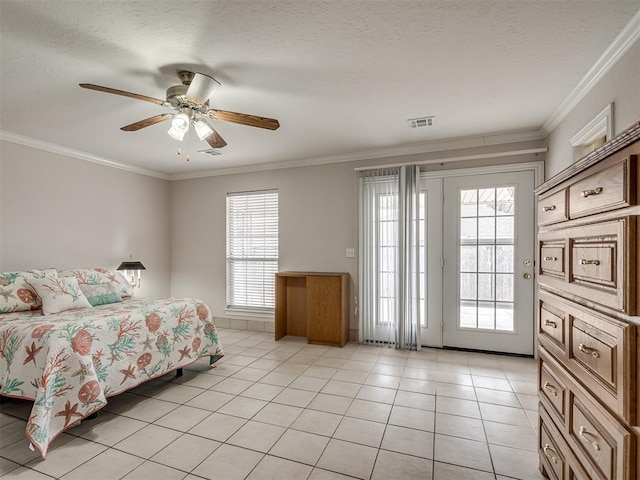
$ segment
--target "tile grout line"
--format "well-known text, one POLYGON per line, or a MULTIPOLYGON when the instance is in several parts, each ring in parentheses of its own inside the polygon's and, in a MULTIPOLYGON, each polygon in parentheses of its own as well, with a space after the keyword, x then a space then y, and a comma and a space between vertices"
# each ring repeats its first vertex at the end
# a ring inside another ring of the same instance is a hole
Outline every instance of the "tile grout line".
MULTIPOLYGON (((236 393, 227 394, 232 396, 226 402, 219 406, 214 410, 201 409, 200 407, 190 407, 193 408, 197 408, 207 412, 205 419, 216 413, 231 401, 237 398, 244 398, 252 400, 264 401, 265 403, 253 416, 248 419, 244 417, 236 417, 236 415, 230 414, 230 416, 241 418, 246 422, 251 421, 273 425, 273 424, 259 420, 254 420, 254 418, 270 404, 289 406, 296 408, 301 408, 301 410, 298 414, 287 426, 270 447, 267 453, 260 452, 263 456, 261 460, 267 455, 268 455, 278 458, 282 458, 293 461, 289 459, 270 454, 274 447, 289 430, 295 431, 299 431, 325 437, 324 435, 316 433, 307 432, 304 430, 299 430, 293 427, 298 418, 303 414, 305 410, 322 412, 322 410, 316 410, 309 407, 318 397, 321 393, 349 399, 349 404, 346 408, 343 414, 340 415, 340 421, 331 435, 327 443, 320 454, 314 465, 311 465, 312 468, 319 468, 317 465, 324 452, 332 439, 338 440, 334 436, 346 418, 352 418, 370 422, 383 424, 384 428, 379 444, 376 449, 376 455, 372 466, 370 477, 372 476, 381 450, 387 450, 381 447, 390 424, 389 421, 394 408, 401 405, 397 404, 399 391, 401 391, 423 395, 431 395, 434 399, 434 409, 432 413, 434 416, 433 431, 432 433, 434 440, 431 451, 431 457, 432 473, 435 466, 435 444, 437 425, 437 418, 438 410, 436 402, 439 397, 446 398, 451 398, 438 394, 438 383, 436 379, 436 389, 433 394, 427 394, 420 392, 416 392, 409 390, 401 390, 400 383, 403 379, 411 379, 411 377, 406 377, 405 374, 407 368, 424 369, 428 371, 443 372, 444 376, 451 374, 452 375, 456 375, 461 373, 454 370, 444 369, 438 369, 437 360, 435 363, 436 370, 427 369, 425 364, 411 365, 413 366, 407 365, 408 361, 413 359, 407 355, 408 356, 397 356, 404 359, 398 363, 395 361, 387 362, 392 356, 387 358, 379 353, 375 355, 376 359, 370 358, 365 358, 360 355, 360 352, 366 352, 367 350, 360 348, 353 348, 348 357, 335 357, 326 354, 331 352, 330 349, 323 351, 321 355, 316 355, 315 360, 311 363, 306 363, 300 364, 291 360, 297 355, 309 355, 310 352, 303 352, 305 346, 293 344, 284 349, 280 350, 277 348, 266 348, 269 346, 273 347, 273 345, 268 343, 266 340, 256 344, 248 345, 246 349, 240 351, 240 353, 236 353, 235 355, 241 356, 243 351, 245 351, 255 346, 265 343, 264 353, 258 357, 249 357, 254 359, 247 363, 241 360, 242 365, 236 365, 233 363, 228 363, 237 367, 234 372, 223 375, 216 375, 214 371, 213 375, 224 377, 224 378, 210 387, 205 388, 191 385, 185 385, 181 383, 172 381, 174 379, 166 380, 160 380, 164 383, 171 383, 170 388, 177 388, 181 386, 192 388, 197 388, 202 391, 190 399, 193 400, 207 391, 211 392, 226 393, 224 391, 212 390, 214 386, 228 379, 232 379, 249 382, 244 388, 236 393), (293 373, 294 379, 285 386, 277 385, 278 387, 283 389, 278 395, 279 395, 287 389, 296 390, 302 392, 310 392, 314 394, 310 400, 302 408, 298 405, 292 405, 285 403, 279 403, 278 401, 274 401, 277 395, 269 400, 258 399, 243 395, 246 391, 254 385, 262 384, 263 385, 271 385, 266 383, 261 382, 262 378, 273 372, 278 368, 288 362, 298 365, 304 365, 305 367, 298 372, 293 373), (373 378, 370 383, 366 383, 371 375, 375 375, 393 377, 398 379, 398 385, 390 388, 390 390, 394 391, 393 403, 389 404, 375 400, 364 398, 360 400, 378 403, 390 406, 389 412, 386 416, 386 422, 381 422, 365 418, 347 416, 347 413, 354 403, 358 396, 365 386, 375 388, 385 388, 389 389, 387 385, 382 385, 376 384, 373 378), (281 364, 270 369, 264 369, 265 374, 255 380, 249 380, 235 375, 247 368, 258 368, 250 366, 261 359, 271 360, 274 358, 264 358, 267 356, 275 352, 280 352, 285 353, 286 358, 283 360, 277 360, 281 364), (326 393, 322 391, 331 381, 338 381, 356 385, 360 385, 354 395, 337 395, 334 393, 326 393), (302 388, 291 387, 290 385, 302 377, 306 377, 325 381, 319 390, 306 390, 302 388), (351 361, 365 361, 367 360, 372 360, 371 365, 366 371, 356 370, 352 370, 343 367, 344 363, 351 361), (357 377, 351 377, 352 380, 340 380, 335 379, 336 375, 342 371, 354 372, 359 372, 364 375, 364 379, 361 381, 356 381, 352 379, 357 377), (332 369, 335 371, 328 377, 320 377, 312 375, 305 375, 313 367, 332 369), (335 362, 334 365, 341 363, 337 366, 317 365, 324 357, 329 358, 333 358, 341 360, 343 362, 335 362), (401 371, 393 370, 395 367, 399 367, 401 371)), ((172 400, 162 400, 177 405, 173 409, 165 413, 157 419, 156 419, 151 422, 145 421, 146 425, 139 430, 117 441, 120 443, 149 425, 154 425, 181 433, 180 438, 185 435, 189 435, 203 438, 207 438, 197 434, 189 433, 189 431, 197 426, 198 423, 185 431, 170 427, 166 427, 156 423, 154 423, 182 406, 187 406, 188 401, 180 403, 172 400)), ((495 475, 495 468, 494 461, 489 448, 489 441, 484 422, 487 421, 480 410, 480 420, 482 424, 486 447, 489 451, 489 457, 492 463, 492 467, 495 475)), ((475 388, 480 388, 475 386, 474 377, 475 374, 470 371, 466 375, 471 376, 472 386, 470 387, 474 389, 475 402, 479 407, 481 402, 480 402, 475 394, 475 388)), ((510 380, 506 378, 509 382, 510 387, 518 400, 519 407, 518 409, 524 412, 525 409, 521 399, 517 395, 513 388, 510 380)), ((455 365, 453 356, 446 355, 446 359, 443 359, 442 364, 446 363, 455 365)), ((133 418, 135 417, 130 417, 124 412, 122 414, 116 413, 112 414, 126 418, 133 418)), ((205 458, 192 469, 192 471, 198 468, 208 457, 205 458)), ((114 446, 106 445, 107 449, 105 451, 111 449, 121 451, 114 446)), ((148 396, 135 393, 135 394, 145 398, 156 398, 153 396, 148 396)), ((92 460, 95 456, 87 460, 84 463, 73 469, 71 471, 92 460)), ((143 462, 148 461, 153 462, 149 459, 137 456, 139 458, 143 460, 143 462)), ((486 376, 489 378, 499 378, 497 377, 493 377, 487 374, 488 375, 477 375, 480 376, 486 376)), ((444 384, 455 385, 460 385, 455 383, 450 383, 445 381, 444 384)), ((223 445, 228 443, 224 442, 219 442, 220 444, 216 449, 223 445)), ((76 438, 84 438, 78 435, 70 435, 76 438)), ((18 420, 23 420, 19 417, 9 415, 18 420)), ((497 367, 492 367, 502 371, 505 369, 495 366, 497 367)), ((429 380, 424 380, 417 378, 416 380, 429 382, 429 380)), ((365 445, 357 442, 349 442, 360 445, 365 445)), ((415 408, 414 406, 406 406, 410 409, 415 408)), ((499 403, 495 403, 495 405, 506 406, 499 403)), ((527 416, 530 426, 533 427, 530 423, 530 418, 527 416)), ((402 428, 410 428, 412 427, 398 426, 402 428)), ((310 465, 300 462, 296 462, 308 466, 310 465)), ((463 437, 457 437, 453 435, 454 438, 465 438, 463 437)), ((525 382, 525 379, 516 381, 520 381, 525 382)), ((420 429, 415 429, 413 430, 424 431, 420 429)), ((204 373, 196 371, 197 374, 204 373)), ((418 410, 425 410, 421 408, 418 408, 418 410)), ((464 361, 469 362, 468 358, 464 361)), ((483 374, 488 372, 479 372, 483 374)), ((219 413, 223 415, 229 415, 229 414, 225 414, 219 413)), ((509 422, 505 425, 511 425, 509 422)), ((100 442, 94 442, 102 445, 100 442)), ((415 457, 419 459, 424 457, 415 457)), ((229 356, 234 355, 229 353, 229 356)), ((213 454, 214 450, 209 455, 213 454)), ((431 360, 424 360, 430 362, 431 360)), ((236 342, 229 344, 232 345, 236 342)), ((297 359, 301 360, 302 358, 297 359)))

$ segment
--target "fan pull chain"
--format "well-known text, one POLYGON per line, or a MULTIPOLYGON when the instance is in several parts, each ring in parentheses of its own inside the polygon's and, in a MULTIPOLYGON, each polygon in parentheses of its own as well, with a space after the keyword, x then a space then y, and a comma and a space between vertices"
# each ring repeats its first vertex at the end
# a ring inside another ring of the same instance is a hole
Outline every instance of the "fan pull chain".
POLYGON ((190 160, 190 133, 191 129, 190 128, 187 132, 187 150, 186 161, 189 162, 190 160))

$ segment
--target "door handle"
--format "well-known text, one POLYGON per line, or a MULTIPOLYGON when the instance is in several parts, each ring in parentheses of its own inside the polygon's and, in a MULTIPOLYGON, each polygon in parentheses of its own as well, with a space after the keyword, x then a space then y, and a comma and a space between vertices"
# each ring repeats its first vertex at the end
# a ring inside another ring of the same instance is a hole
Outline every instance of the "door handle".
POLYGON ((523 276, 524 279, 531 279, 532 277, 533 276, 529 273, 524 273, 523 276))

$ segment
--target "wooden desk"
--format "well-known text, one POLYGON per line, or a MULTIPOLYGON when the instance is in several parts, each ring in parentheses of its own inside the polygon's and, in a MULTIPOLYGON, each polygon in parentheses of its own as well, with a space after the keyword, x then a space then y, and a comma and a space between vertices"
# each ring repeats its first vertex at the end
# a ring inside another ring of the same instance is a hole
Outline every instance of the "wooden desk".
POLYGON ((349 288, 350 278, 348 273, 306 272, 280 272, 276 274, 275 297, 275 341, 287 335, 306 336, 308 343, 325 345, 344 346, 349 340, 349 288))

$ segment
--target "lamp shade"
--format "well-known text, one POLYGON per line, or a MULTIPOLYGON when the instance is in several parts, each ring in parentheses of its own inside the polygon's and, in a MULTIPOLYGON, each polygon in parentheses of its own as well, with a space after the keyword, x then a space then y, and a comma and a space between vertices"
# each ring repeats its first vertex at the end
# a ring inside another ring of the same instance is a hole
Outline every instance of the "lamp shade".
POLYGON ((146 270, 146 269, 142 263, 138 261, 126 261, 121 263, 117 270, 146 270))
POLYGON ((196 120, 194 123, 194 127, 198 136, 200 140, 203 140, 208 136, 213 133, 213 131, 211 127, 205 122, 201 120, 196 120))
POLYGON ((172 128, 179 132, 184 133, 189 129, 190 121, 190 116, 186 113, 182 112, 175 115, 174 116, 171 122, 172 128))
POLYGON ((172 125, 171 127, 168 131, 168 134, 173 138, 178 141, 182 141, 183 140, 187 130, 181 131, 176 130, 172 125))

